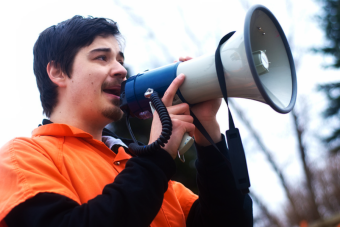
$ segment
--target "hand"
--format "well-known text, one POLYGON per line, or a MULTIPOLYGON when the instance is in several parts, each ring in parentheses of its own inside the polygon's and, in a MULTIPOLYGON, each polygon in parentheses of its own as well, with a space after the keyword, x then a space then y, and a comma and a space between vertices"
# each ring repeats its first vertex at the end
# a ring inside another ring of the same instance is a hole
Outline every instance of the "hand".
MULTIPOLYGON (((175 159, 177 155, 177 152, 184 134, 188 132, 190 136, 193 136, 195 128, 193 123, 193 119, 190 115, 189 104, 183 103, 178 105, 172 106, 172 102, 177 91, 180 85, 184 82, 185 76, 181 74, 177 77, 176 77, 166 91, 162 99, 163 103, 167 108, 169 114, 172 121, 172 126, 173 128, 171 136, 168 142, 163 149, 165 150, 175 159)), ((156 111, 154 113, 150 136, 149 144, 155 141, 160 135, 162 130, 162 126, 158 115, 156 111)))
MULTIPOLYGON (((220 128, 216 118, 216 115, 220 107, 222 99, 213 99, 215 100, 210 100, 194 105, 191 109, 197 118, 199 120, 210 136, 215 143, 221 141, 221 137, 220 128)), ((196 129, 194 135, 194 136, 196 143, 202 146, 206 146, 210 145, 210 142, 202 135, 198 129, 196 129)))
MULTIPOLYGON (((216 100, 211 100, 194 105, 191 109, 208 133, 212 139, 215 143, 221 141, 221 136, 219 124, 217 122, 216 115, 220 107, 222 99, 214 99, 216 100)), ((194 136, 196 143, 202 146, 206 146, 210 145, 210 142, 202 135, 198 129, 196 129, 194 135, 194 136)), ((184 62, 185 61, 190 60, 193 58, 188 56, 186 57, 180 57, 179 60, 184 62)))
MULTIPOLYGON (((184 56, 180 57, 179 56, 179 61, 185 62, 186 61, 193 59, 192 57, 188 56, 182 57, 184 56)), ((174 62, 178 62, 176 59, 174 62)))

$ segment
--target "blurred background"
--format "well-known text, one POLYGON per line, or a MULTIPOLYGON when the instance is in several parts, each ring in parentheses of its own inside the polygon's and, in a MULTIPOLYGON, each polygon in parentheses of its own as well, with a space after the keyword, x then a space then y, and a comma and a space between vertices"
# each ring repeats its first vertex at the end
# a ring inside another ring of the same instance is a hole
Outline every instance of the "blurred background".
MULTIPOLYGON (((340 222, 340 76, 340 0, 241 0, 235 1, 207 0, 143 0, 99 0, 95 1, 81 0, 34 0, 20 1, 1 1, 0 6, 0 43, 1 47, 0 60, 1 69, 0 84, 0 147, 14 137, 30 136, 31 132, 43 120, 42 110, 33 72, 33 46, 40 32, 52 25, 77 15, 111 18, 117 22, 124 37, 126 66, 130 75, 171 63, 182 55, 195 57, 214 52, 220 39, 229 32, 243 29, 243 22, 247 11, 252 5, 261 4, 271 10, 281 24, 291 47, 297 72, 298 94, 296 105, 291 113, 283 115, 279 114, 266 105, 254 101, 237 99, 229 100, 236 125, 240 130, 246 154, 251 184, 250 192, 254 202, 255 227, 274 226, 280 227, 293 226, 336 227, 340 222)), ((174 179, 180 181, 196 193, 194 160, 196 151, 192 148, 186 155, 186 163, 177 162, 178 169, 174 179)), ((139 140, 147 143, 150 121, 132 119, 132 129, 139 140)), ((223 134, 228 128, 227 111, 224 102, 217 116, 223 134)), ((118 122, 107 127, 124 137, 130 137, 123 122, 118 122)))

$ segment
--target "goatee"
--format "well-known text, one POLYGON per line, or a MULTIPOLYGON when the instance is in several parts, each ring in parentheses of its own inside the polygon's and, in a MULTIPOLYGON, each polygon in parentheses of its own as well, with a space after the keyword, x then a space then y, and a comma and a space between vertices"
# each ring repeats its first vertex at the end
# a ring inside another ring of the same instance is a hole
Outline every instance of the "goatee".
POLYGON ((109 119, 113 121, 117 121, 121 119, 123 115, 123 113, 119 106, 120 106, 120 104, 119 100, 116 100, 116 99, 112 101, 112 104, 115 106, 109 107, 107 108, 102 111, 102 115, 109 119))

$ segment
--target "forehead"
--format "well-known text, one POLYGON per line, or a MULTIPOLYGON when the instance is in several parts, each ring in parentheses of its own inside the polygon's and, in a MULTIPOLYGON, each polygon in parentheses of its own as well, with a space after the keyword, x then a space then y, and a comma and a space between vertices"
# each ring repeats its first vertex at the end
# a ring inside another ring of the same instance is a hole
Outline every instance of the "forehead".
POLYGON ((105 37, 101 36, 97 36, 89 46, 83 48, 82 51, 84 51, 88 53, 90 53, 92 50, 100 48, 107 48, 111 49, 111 51, 118 55, 120 52, 121 51, 120 48, 119 44, 117 40, 113 35, 110 35, 105 37))

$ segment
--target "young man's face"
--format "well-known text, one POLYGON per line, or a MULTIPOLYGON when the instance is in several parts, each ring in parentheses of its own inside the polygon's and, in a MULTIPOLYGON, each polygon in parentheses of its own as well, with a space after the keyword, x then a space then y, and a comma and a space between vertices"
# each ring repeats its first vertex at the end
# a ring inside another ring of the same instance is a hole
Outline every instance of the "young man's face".
POLYGON ((72 102, 71 105, 77 112, 77 116, 89 121, 89 122, 98 121, 98 123, 107 123, 118 120, 122 117, 122 112, 119 107, 120 102, 119 97, 121 84, 126 78, 127 70, 123 67, 124 59, 121 55, 120 49, 117 41, 114 36, 111 35, 106 37, 97 36, 92 43, 92 44, 79 50, 75 57, 72 69, 71 76, 67 82, 67 101, 72 102))

